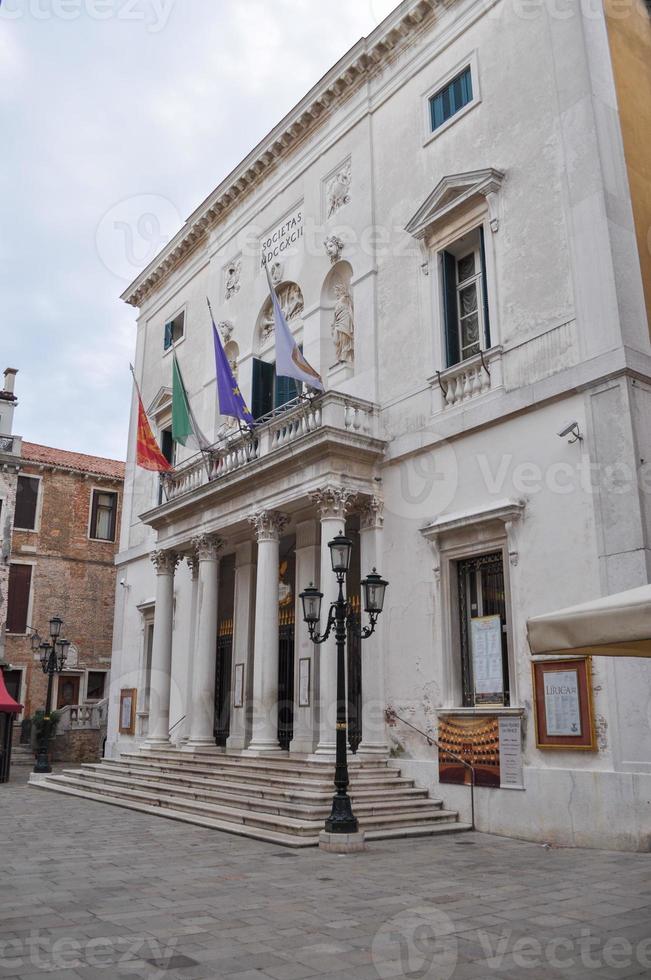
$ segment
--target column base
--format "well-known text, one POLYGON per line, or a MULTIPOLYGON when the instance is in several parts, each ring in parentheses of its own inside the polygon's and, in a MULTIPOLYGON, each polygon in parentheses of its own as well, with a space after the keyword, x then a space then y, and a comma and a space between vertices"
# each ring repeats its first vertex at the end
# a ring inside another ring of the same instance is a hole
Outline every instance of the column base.
POLYGON ((242 735, 229 736, 227 743, 227 751, 235 751, 240 752, 244 750, 246 746, 246 738, 242 735))
POLYGON ((320 832, 319 839, 319 848, 329 853, 346 854, 363 852, 367 849, 364 832, 360 832, 349 834, 337 834, 330 833, 324 830, 320 832))
POLYGON ((362 742, 357 750, 356 757, 362 759, 372 759, 385 758, 389 757, 390 753, 389 746, 385 743, 366 743, 362 742))
POLYGON ((317 747, 314 753, 316 757, 324 757, 330 759, 334 759, 336 755, 336 745, 334 741, 332 742, 320 742, 317 747))
POLYGON ((169 737, 148 737, 141 745, 140 747, 145 750, 151 750, 172 748, 172 744, 169 737))
POLYGON ((248 747, 245 749, 243 754, 247 755, 258 756, 276 754, 288 755, 285 751, 281 749, 280 744, 277 740, 268 740, 270 741, 259 740, 250 743, 248 747))
POLYGON ((224 754, 224 749, 218 747, 215 743, 214 738, 198 739, 190 739, 180 747, 181 751, 185 753, 204 754, 224 754))

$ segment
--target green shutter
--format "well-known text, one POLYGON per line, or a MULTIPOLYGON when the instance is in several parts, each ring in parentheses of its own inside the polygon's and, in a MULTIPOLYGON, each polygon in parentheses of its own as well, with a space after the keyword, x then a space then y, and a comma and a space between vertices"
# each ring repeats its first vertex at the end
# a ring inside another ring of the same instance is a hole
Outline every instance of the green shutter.
POLYGON ((484 228, 480 225, 480 243, 481 255, 482 277, 482 295, 484 319, 484 347, 487 351, 491 346, 490 326, 488 300, 486 264, 485 255, 485 245, 484 228))
POLYGON ((253 358, 252 390, 252 402, 251 406, 253 418, 259 419, 271 412, 273 407, 274 373, 274 365, 265 362, 257 358, 253 358))
POLYGON ((172 322, 165 323, 164 332, 164 350, 168 350, 173 344, 173 326, 172 322))
POLYGON ((448 367, 460 362, 460 356, 456 280, 456 261, 455 256, 445 250, 442 254, 443 266, 443 295, 447 361, 448 367))

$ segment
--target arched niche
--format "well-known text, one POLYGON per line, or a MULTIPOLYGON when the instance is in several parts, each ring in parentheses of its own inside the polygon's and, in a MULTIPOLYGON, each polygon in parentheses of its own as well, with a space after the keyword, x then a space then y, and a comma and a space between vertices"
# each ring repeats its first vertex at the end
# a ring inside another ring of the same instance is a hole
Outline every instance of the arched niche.
MULTIPOLYGON (((292 333, 296 334, 303 324, 304 300, 302 290, 297 283, 290 281, 285 281, 278 284, 275 288, 281 308, 285 316, 292 333)), ((274 344, 274 328, 273 305, 270 295, 263 305, 258 317, 256 324, 254 349, 259 357, 273 350, 274 344)))
POLYGON ((346 368, 349 375, 354 369, 354 306, 352 284, 353 268, 347 260, 341 260, 334 264, 324 281, 321 293, 321 332, 322 338, 328 337, 330 353, 329 363, 333 369, 342 366, 346 368))
POLYGON ((234 376, 237 380, 239 371, 239 345, 234 341, 229 341, 224 346, 224 351, 228 360, 234 376))

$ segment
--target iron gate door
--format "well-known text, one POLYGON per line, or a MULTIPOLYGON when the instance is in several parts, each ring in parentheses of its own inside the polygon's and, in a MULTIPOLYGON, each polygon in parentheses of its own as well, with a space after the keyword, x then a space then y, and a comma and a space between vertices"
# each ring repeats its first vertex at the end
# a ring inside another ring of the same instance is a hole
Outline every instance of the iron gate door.
POLYGON ((348 719, 348 731, 349 745, 352 752, 356 753, 362 739, 362 675, 361 640, 358 634, 361 623, 361 608, 360 597, 355 595, 350 598, 351 612, 350 620, 352 628, 348 633, 347 656, 348 654, 347 673, 348 719))
POLYGON ((218 629, 215 695, 214 734, 217 747, 225 747, 230 733, 230 696, 232 661, 233 629, 233 619, 227 619, 220 623, 218 629))
POLYGON ((293 605, 279 610, 279 664, 278 687, 278 739, 282 750, 288 750, 293 736, 294 694, 294 652, 295 630, 295 613, 293 605))

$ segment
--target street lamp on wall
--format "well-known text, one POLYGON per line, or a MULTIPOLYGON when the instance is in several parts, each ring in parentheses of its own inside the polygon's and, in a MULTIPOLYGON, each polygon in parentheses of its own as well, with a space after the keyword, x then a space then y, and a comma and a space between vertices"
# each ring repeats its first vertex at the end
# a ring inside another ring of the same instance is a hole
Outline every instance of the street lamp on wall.
POLYGON ((304 620, 308 626, 310 638, 316 644, 326 643, 334 628, 337 647, 337 697, 335 794, 330 815, 326 821, 325 828, 327 832, 335 834, 350 834, 358 832, 358 823, 353 813, 351 801, 348 792, 349 778, 347 762, 347 712, 345 654, 347 636, 355 632, 362 640, 370 637, 375 631, 378 619, 383 609, 385 592, 389 582, 382 579, 375 569, 363 580, 364 606, 370 620, 370 625, 360 629, 354 622, 353 611, 344 594, 345 577, 350 567, 353 544, 351 540, 340 533, 329 544, 332 566, 339 588, 337 600, 330 605, 324 634, 318 634, 323 594, 312 584, 300 594, 304 620))

